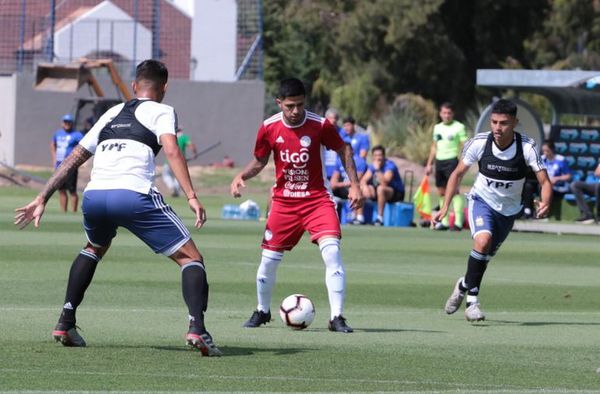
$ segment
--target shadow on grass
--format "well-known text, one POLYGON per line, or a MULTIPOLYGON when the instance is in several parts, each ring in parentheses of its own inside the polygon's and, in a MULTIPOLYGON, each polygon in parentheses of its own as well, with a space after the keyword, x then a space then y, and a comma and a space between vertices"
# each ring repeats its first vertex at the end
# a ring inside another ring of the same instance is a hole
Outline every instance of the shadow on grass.
MULTIPOLYGON (((223 353, 223 357, 232 356, 248 356, 260 353, 270 353, 274 355, 288 355, 300 353, 313 350, 314 349, 302 348, 283 348, 279 349, 273 348, 254 348, 248 347, 226 346, 219 346, 219 348, 223 353)), ((183 346, 149 346, 150 349, 165 351, 184 351, 188 352, 196 350, 183 346)))
POLYGON ((507 320, 487 320, 491 323, 495 323, 508 325, 529 326, 536 327, 541 326, 564 325, 568 326, 572 325, 577 326, 600 326, 600 322, 546 322, 548 321, 536 322, 513 321, 507 320))

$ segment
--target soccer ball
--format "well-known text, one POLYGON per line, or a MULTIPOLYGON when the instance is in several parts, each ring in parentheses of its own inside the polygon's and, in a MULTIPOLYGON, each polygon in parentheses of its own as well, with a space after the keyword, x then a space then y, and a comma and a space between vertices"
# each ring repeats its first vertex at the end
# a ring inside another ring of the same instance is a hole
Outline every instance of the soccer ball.
POLYGON ((285 298, 282 302, 280 308, 280 316, 284 323, 291 328, 297 330, 301 330, 309 326, 315 318, 315 308, 311 300, 303 294, 294 294, 285 298))

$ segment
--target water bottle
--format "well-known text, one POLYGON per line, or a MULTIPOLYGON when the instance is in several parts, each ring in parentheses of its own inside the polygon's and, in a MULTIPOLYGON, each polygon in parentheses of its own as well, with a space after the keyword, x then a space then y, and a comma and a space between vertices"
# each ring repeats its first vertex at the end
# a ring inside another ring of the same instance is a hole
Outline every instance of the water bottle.
POLYGON ((231 220, 239 219, 241 218, 241 214, 240 209, 238 205, 229 204, 225 204, 227 205, 224 205, 221 211, 221 217, 222 219, 231 220))

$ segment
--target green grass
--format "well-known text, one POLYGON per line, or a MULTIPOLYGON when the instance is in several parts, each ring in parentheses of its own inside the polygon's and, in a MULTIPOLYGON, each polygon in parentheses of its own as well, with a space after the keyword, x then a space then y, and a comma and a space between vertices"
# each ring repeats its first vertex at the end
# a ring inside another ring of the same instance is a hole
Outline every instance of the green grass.
MULTIPOLYGON (((207 326, 226 355, 217 359, 204 358, 183 346, 187 312, 182 300, 178 267, 161 256, 157 256, 124 229, 99 267, 77 316, 88 345, 86 349, 70 349, 51 342, 50 333, 61 309, 70 262, 85 242, 80 215, 58 213, 56 199, 52 199, 40 229, 16 230, 12 224, 12 209, 29 201, 33 194, 25 189, 0 188, 0 391, 26 390, 47 391, 280 391, 503 391, 510 392, 599 390, 600 286, 598 242, 596 237, 513 233, 487 271, 480 301, 489 318, 485 323, 468 324, 461 313, 447 317, 441 309, 457 277, 464 272, 471 243, 468 233, 443 233, 407 228, 345 227, 342 248, 348 274, 347 316, 356 333, 348 335, 327 332, 328 308, 323 266, 317 249, 306 237, 285 259, 278 272, 275 303, 295 292, 305 293, 316 303, 317 315, 311 328, 298 332, 285 328, 276 315, 272 323, 260 329, 240 328, 255 306, 255 275, 264 223, 223 221, 218 219, 220 206, 234 201, 224 196, 203 197, 209 216, 207 226, 193 235, 206 259, 211 289, 207 326)), ((183 200, 170 200, 188 225, 193 220, 183 200)), ((257 194, 249 197, 265 202, 257 194)))

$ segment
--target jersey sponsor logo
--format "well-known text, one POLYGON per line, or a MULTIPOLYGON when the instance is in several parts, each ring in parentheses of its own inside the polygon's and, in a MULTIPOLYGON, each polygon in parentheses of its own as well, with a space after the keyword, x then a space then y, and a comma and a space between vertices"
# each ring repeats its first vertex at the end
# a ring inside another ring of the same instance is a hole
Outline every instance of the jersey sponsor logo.
POLYGON ((299 152, 295 152, 291 153, 288 149, 280 151, 280 158, 283 162, 292 164, 294 168, 305 168, 309 160, 310 156, 307 148, 301 148, 299 152))
POLYGON ((502 165, 492 164, 487 164, 487 169, 491 171, 502 172, 516 172, 519 170, 518 168, 508 167, 502 165))
POLYGON ((278 143, 284 143, 284 140, 280 135, 276 140, 275 142, 278 143))
POLYGON ((494 187, 498 189, 505 188, 503 189, 508 189, 514 186, 514 182, 508 182, 498 181, 486 178, 486 182, 488 187, 494 187))
POLYGON ((287 189, 284 189, 283 192, 283 197, 302 198, 311 196, 309 191, 291 191, 287 189))
POLYGON ((114 129, 123 128, 130 128, 132 125, 132 123, 118 123, 110 125, 110 128, 114 129))
POLYGON ((125 148, 127 143, 123 142, 119 142, 121 143, 104 143, 100 145, 101 151, 102 152, 106 151, 106 150, 110 151, 115 150, 119 152, 125 148))
POLYGON ((284 184, 284 188, 286 189, 293 190, 306 190, 308 187, 308 183, 306 182, 299 182, 297 183, 288 181, 284 184))

